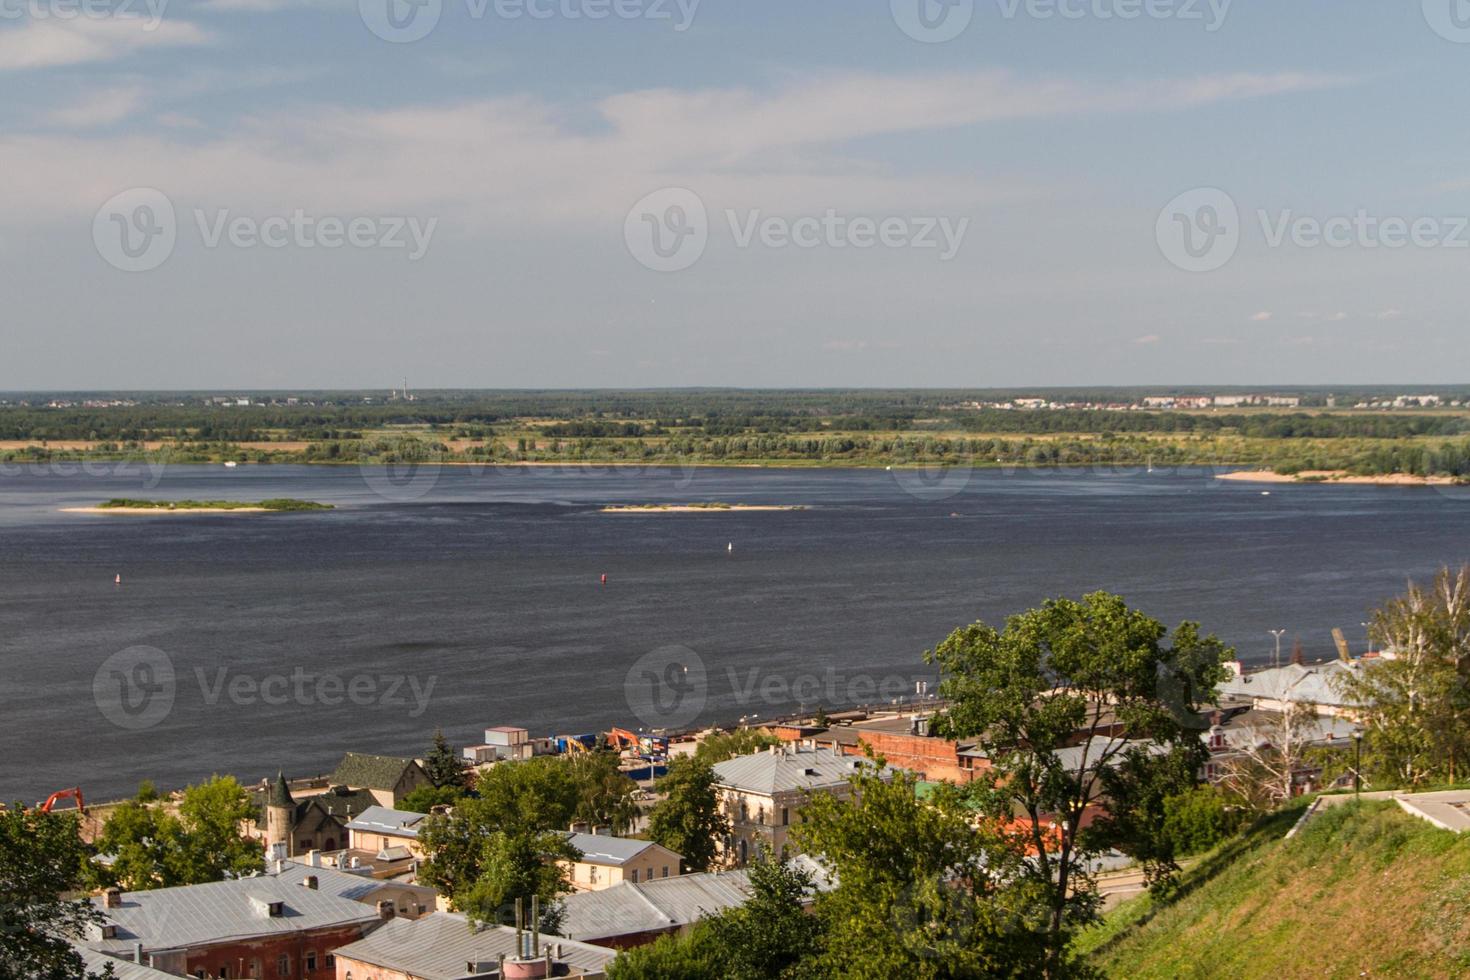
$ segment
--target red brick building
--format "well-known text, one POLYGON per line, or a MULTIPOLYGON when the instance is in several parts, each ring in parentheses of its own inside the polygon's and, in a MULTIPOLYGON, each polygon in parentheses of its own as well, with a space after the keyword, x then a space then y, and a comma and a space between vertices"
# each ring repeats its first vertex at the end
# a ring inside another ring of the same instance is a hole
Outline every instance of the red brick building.
POLYGON ((394 915, 391 906, 382 910, 319 888, 317 876, 265 874, 230 881, 128 893, 113 888, 96 901, 106 918, 83 943, 86 947, 180 976, 207 978, 254 978, 318 980, 335 976, 334 951, 365 936, 394 915))

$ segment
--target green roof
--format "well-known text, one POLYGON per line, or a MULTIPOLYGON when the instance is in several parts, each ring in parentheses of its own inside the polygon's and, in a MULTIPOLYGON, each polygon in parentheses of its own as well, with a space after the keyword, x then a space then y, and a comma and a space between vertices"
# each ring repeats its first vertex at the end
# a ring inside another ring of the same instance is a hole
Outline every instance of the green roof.
POLYGON ((395 789, 408 768, 417 765, 415 761, 410 759, 360 754, 348 752, 330 778, 331 783, 356 788, 387 790, 395 789))
POLYGON ((270 807, 294 807, 294 801, 282 771, 278 771, 277 780, 272 783, 266 795, 265 804, 270 807))

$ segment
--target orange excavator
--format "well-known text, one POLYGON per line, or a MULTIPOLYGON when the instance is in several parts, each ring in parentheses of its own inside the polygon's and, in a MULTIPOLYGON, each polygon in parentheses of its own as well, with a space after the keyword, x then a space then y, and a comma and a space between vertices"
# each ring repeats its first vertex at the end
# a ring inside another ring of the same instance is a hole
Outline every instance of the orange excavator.
POLYGON ((86 809, 82 792, 79 787, 75 787, 55 791, 43 802, 38 804, 38 809, 44 813, 51 813, 58 802, 68 799, 75 801, 77 812, 85 814, 86 809))

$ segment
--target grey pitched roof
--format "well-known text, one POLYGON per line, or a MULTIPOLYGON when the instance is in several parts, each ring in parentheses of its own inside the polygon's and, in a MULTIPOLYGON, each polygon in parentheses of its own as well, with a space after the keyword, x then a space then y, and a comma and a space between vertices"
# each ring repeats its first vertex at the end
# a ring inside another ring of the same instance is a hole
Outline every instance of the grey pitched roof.
MULTIPOLYGON (((437 912, 417 920, 393 919, 363 939, 336 950, 336 957, 356 960, 387 970, 392 970, 428 980, 461 980, 466 977, 465 966, 470 961, 495 961, 499 955, 514 956, 516 941, 515 929, 507 927, 489 927, 473 930, 463 914, 437 912)), ((583 972, 600 972, 618 953, 614 950, 543 934, 542 945, 562 944, 562 960, 583 972)))
MULTIPOLYGON (((248 937, 278 935, 338 925, 367 924, 379 919, 376 910, 331 891, 306 889, 299 883, 304 874, 298 876, 269 874, 210 883, 123 894, 121 907, 107 909, 102 898, 93 899, 110 922, 117 926, 115 939, 87 940, 86 945, 98 951, 131 951, 135 942, 141 942, 147 951, 197 946, 248 937), (271 916, 264 911, 261 903, 282 902, 283 915, 271 916)), ((305 873, 320 873, 320 868, 305 873)))
POLYGON ((358 815, 347 825, 348 829, 383 834, 388 834, 416 839, 418 835, 418 826, 428 816, 422 813, 400 810, 376 805, 368 808, 358 815))
POLYGON ((344 757, 330 778, 331 783, 379 790, 390 790, 396 787, 408 768, 418 766, 414 759, 409 759, 353 753, 349 752, 344 757))
POLYGON ((736 789, 768 795, 778 792, 830 788, 843 784, 860 770, 875 766, 869 759, 818 749, 797 749, 785 746, 777 746, 772 749, 728 760, 714 766, 717 784, 736 789))
POLYGON ((100 975, 107 966, 111 966, 118 980, 176 980, 173 974, 169 974, 150 967, 104 954, 80 945, 73 946, 81 956, 86 971, 100 975))
MULTIPOLYGON (((568 843, 582 853, 582 861, 602 865, 621 866, 641 854, 648 849, 657 845, 650 841, 580 833, 567 834, 568 843)), ((681 854, 675 857, 682 858, 681 854)))
POLYGON ((574 894, 564 899, 563 934, 574 939, 595 939, 678 928, 744 903, 750 895, 749 877, 745 871, 692 874, 640 883, 625 882, 606 889, 574 894))
POLYGON ((317 891, 357 902, 363 902, 384 887, 385 882, 377 879, 368 874, 356 874, 333 868, 313 867, 299 860, 288 860, 283 863, 281 872, 271 875, 278 880, 305 889, 305 882, 308 877, 317 877, 317 891))
POLYGON ((1235 675, 1220 685, 1220 695, 1249 700, 1253 699, 1286 700, 1336 707, 1352 706, 1355 700, 1339 691, 1338 686, 1343 676, 1354 676, 1376 661, 1355 661, 1351 663, 1336 660, 1314 665, 1288 664, 1284 666, 1235 675))

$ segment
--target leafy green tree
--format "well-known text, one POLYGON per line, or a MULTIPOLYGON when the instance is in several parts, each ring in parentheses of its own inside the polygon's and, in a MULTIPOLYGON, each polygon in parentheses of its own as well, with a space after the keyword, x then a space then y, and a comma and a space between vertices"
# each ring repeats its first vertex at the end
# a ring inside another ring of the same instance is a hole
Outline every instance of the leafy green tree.
POLYGON ((17 802, 12 808, 0 810, 0 977, 28 980, 74 980, 79 977, 94 978, 68 941, 83 938, 89 925, 102 922, 102 913, 88 901, 66 901, 58 896, 87 887, 91 883, 90 850, 81 839, 76 814, 53 814, 23 810, 17 802))
POLYGON ((740 728, 728 732, 716 733, 706 736, 696 745, 694 757, 701 762, 712 766, 732 758, 753 753, 780 743, 780 738, 758 729, 740 728))
POLYGON ((543 929, 554 931, 561 914, 558 898, 571 889, 565 868, 557 862, 574 860, 579 855, 566 841, 564 833, 575 820, 621 828, 632 821, 636 784, 617 772, 617 759, 603 753, 580 758, 536 757, 526 761, 498 763, 480 775, 476 783, 476 796, 460 798, 449 815, 430 815, 419 837, 427 855, 419 876, 450 896, 456 907, 481 922, 512 922, 515 898, 523 899, 528 910, 531 896, 540 898, 543 929))
POLYGON ((718 795, 714 787, 716 777, 712 765, 692 756, 672 760, 667 774, 657 782, 656 790, 665 796, 650 813, 647 835, 649 839, 683 856, 686 871, 702 872, 708 870, 715 860, 718 842, 730 833, 730 826, 720 809, 718 795))
POLYGON ((814 954, 822 926, 821 921, 804 910, 812 883, 809 875, 764 853, 748 867, 752 892, 745 904, 702 920, 685 938, 664 937, 652 944, 624 952, 610 967, 608 980, 651 980, 672 977, 687 980, 760 980, 797 975, 804 961, 814 954))
POLYGON ((1198 774, 1210 756, 1202 741, 1196 738, 1183 740, 1161 753, 1137 747, 1125 751, 1114 765, 1100 772, 1106 798, 1110 801, 1106 813, 1083 833, 1089 849, 1103 850, 1112 847, 1133 858, 1141 865, 1150 888, 1166 888, 1179 868, 1177 858, 1181 853, 1177 839, 1166 827, 1170 802, 1186 798, 1198 785, 1198 774))
POLYGON ((916 799, 916 778, 904 772, 856 774, 850 799, 819 793, 802 812, 802 820, 791 832, 804 851, 824 862, 838 885, 817 898, 815 908, 823 933, 819 954, 802 968, 801 976, 919 977, 1026 977, 1038 975, 1049 958, 1044 939, 1045 895, 1024 872, 1025 860, 997 826, 976 822, 977 815, 959 791, 941 784, 926 800, 916 799))
POLYGON ((686 936, 663 935, 650 944, 625 950, 608 965, 607 980, 724 980, 724 950, 711 941, 707 921, 696 924, 686 936))
POLYGON ((111 880, 132 891, 210 882, 246 876, 264 869, 264 856, 259 844, 244 834, 242 829, 257 813, 246 792, 233 777, 217 777, 186 790, 176 814, 169 811, 166 803, 146 801, 143 795, 114 808, 97 841, 99 851, 113 856, 111 880))
POLYGON ((1439 779, 1451 781, 1462 778, 1470 753, 1470 565, 1456 572, 1444 567, 1428 589, 1410 581, 1406 593, 1387 602, 1372 615, 1370 634, 1395 655, 1340 679, 1341 692, 1362 704, 1362 718, 1369 730, 1367 762, 1386 783, 1413 787, 1439 779))
POLYGON ((409 812, 430 813, 437 806, 456 806, 467 794, 461 788, 451 785, 440 787, 429 785, 419 787, 399 801, 398 808, 409 812))
POLYGON ((420 880, 433 885, 451 898, 454 906, 477 921, 500 923, 513 921, 514 900, 521 898, 528 910, 532 896, 540 898, 543 929, 554 932, 561 913, 556 899, 570 890, 570 883, 558 860, 574 860, 579 856, 560 831, 524 819, 524 814, 514 814, 512 820, 503 820, 503 807, 491 800, 466 798, 448 815, 431 815, 425 822, 419 839, 427 857, 419 871, 420 880))
POLYGON ((1230 833, 1233 822, 1221 793, 1211 786, 1200 786, 1186 792, 1164 799, 1164 813, 1163 830, 1178 855, 1187 855, 1201 853, 1216 845, 1230 833))
POLYGON ((489 835, 480 855, 481 865, 473 884, 453 896, 455 906, 476 923, 514 924, 516 899, 521 900, 524 913, 529 917, 533 897, 539 901, 540 929, 546 933, 559 931, 564 913, 559 898, 572 890, 566 863, 577 860, 581 855, 559 832, 511 832, 495 831, 489 835))
POLYGON ((639 786, 619 770, 619 759, 615 754, 607 752, 594 752, 571 757, 565 763, 570 769, 572 780, 576 790, 576 804, 572 814, 574 821, 592 826, 609 828, 614 835, 627 832, 635 823, 641 812, 637 802, 639 786))
MULTIPOLYGON (((1104 774, 1139 741, 1172 746, 1200 737, 1199 708, 1213 700, 1229 650, 1214 637, 1202 637, 1196 624, 1184 623, 1171 636, 1161 623, 1128 607, 1121 597, 1099 592, 1078 601, 1057 599, 1008 619, 1003 632, 981 622, 957 630, 925 658, 941 668, 941 692, 949 704, 934 726, 941 734, 978 739, 993 767, 968 788, 992 820, 1020 818, 1032 858, 1021 867, 1047 898, 1045 975, 1058 976, 1066 972, 1065 951, 1072 931, 1096 917, 1096 893, 1087 871, 1088 843, 1080 833, 1084 819, 1103 803, 1108 789, 1104 774)), ((1110 798, 1109 805, 1127 811, 1134 801, 1110 798)))
POLYGON ((436 729, 431 750, 426 757, 423 768, 435 788, 462 788, 466 782, 466 767, 447 742, 442 730, 436 729))

